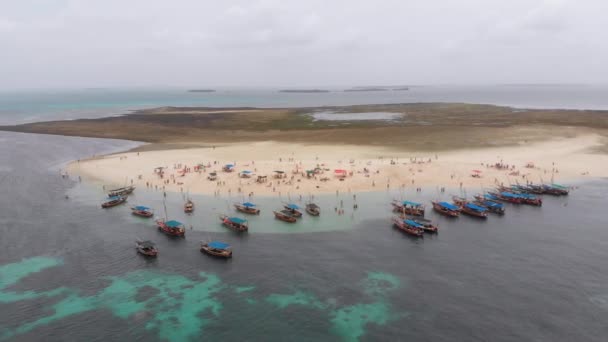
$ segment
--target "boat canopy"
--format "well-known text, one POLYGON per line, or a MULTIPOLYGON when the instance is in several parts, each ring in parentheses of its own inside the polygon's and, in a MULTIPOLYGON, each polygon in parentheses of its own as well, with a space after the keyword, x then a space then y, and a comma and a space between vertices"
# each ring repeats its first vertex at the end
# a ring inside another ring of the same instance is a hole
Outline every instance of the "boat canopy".
POLYGON ((493 200, 497 200, 499 199, 495 196, 490 194, 484 194, 484 198, 486 199, 493 200))
POLYGON ((408 219, 404 220, 405 223, 411 226, 418 228, 422 228, 424 227, 420 224, 412 220, 408 219))
POLYGON ((334 172, 338 174, 348 173, 347 172, 347 171, 343 169, 335 169, 334 172))
POLYGON ((178 228, 184 225, 180 222, 175 220, 171 220, 164 223, 167 227, 174 228, 178 228))
POLYGON ((293 210, 297 210, 301 208, 297 205, 292 203, 291 204, 287 204, 286 207, 293 210))
POLYGON ((146 240, 147 241, 143 241, 138 244, 144 248, 150 248, 155 247, 155 245, 152 241, 146 240))
POLYGON ((121 199, 121 197, 119 196, 112 196, 108 198, 110 199, 108 200, 112 201, 121 199))
POLYGON ((150 208, 145 206, 135 206, 134 209, 136 210, 145 211, 150 210, 150 208))
POLYGON ((276 171, 272 171, 279 174, 283 174, 284 172, 285 171, 275 170, 276 171))
POLYGON ((215 249, 224 250, 229 248, 230 246, 229 244, 221 242, 213 241, 209 243, 208 242, 208 246, 215 249))
POLYGON ((501 208, 505 206, 501 203, 490 201, 484 201, 484 205, 489 206, 487 207, 501 208))
POLYGON ((246 202, 242 204, 245 207, 251 208, 256 206, 256 205, 250 202, 246 202))
POLYGON ((520 197, 528 199, 536 199, 537 197, 531 194, 518 194, 519 196, 520 197))
POLYGON ((518 194, 511 193, 507 192, 501 192, 501 195, 505 197, 512 198, 520 198, 523 197, 518 194))
POLYGON ((476 205, 472 203, 467 203, 466 206, 468 208, 479 212, 483 212, 487 210, 487 209, 480 206, 476 205))
POLYGON ((402 204, 404 205, 408 205, 414 207, 418 207, 423 205, 420 203, 409 201, 403 201, 402 204))
POLYGON ((225 167, 228 168, 233 168, 234 166, 234 164, 226 164, 225 167))
POLYGON ((568 187, 558 184, 553 183, 552 185, 551 183, 551 187, 552 187, 564 190, 568 190, 568 187))
POLYGON ((253 171, 245 170, 240 172, 243 174, 251 174, 252 172, 253 171))
POLYGON ((450 203, 446 202, 439 202, 439 206, 440 205, 447 209, 452 210, 459 210, 459 207, 456 206, 450 203))
POLYGON ((234 223, 241 224, 243 224, 247 222, 246 220, 241 218, 235 217, 230 217, 227 219, 234 223))

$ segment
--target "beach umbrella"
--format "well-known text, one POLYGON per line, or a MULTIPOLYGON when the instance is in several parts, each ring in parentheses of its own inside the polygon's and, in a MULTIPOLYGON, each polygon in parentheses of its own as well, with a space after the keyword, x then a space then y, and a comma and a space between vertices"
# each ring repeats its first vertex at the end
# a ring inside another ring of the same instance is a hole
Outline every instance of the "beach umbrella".
POLYGON ((472 172, 477 173, 478 173, 478 174, 482 172, 481 170, 472 170, 472 172))

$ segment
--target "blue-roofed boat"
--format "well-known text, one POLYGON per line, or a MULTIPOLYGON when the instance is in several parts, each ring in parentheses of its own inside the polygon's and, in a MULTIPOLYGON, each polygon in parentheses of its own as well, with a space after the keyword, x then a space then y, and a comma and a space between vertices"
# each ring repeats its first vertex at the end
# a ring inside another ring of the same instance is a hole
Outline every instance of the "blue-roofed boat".
POLYGON ((153 216, 154 214, 153 210, 151 208, 144 206, 140 206, 135 206, 131 208, 132 212, 132 214, 138 216, 146 218, 149 218, 153 216))
POLYGON ((542 206, 542 198, 539 197, 532 194, 524 193, 520 193, 519 196, 522 200, 522 203, 535 206, 542 206))
POLYGON ((246 202, 242 203, 235 203, 234 206, 236 210, 244 213, 251 214, 259 215, 260 211, 254 203, 249 202, 246 202))
POLYGON ((488 215, 488 209, 470 202, 468 202, 461 206, 461 212, 464 214, 474 217, 486 219, 488 215))
POLYGON ((431 220, 420 217, 414 216, 402 216, 402 218, 411 220, 421 225, 426 233, 438 233, 438 226, 431 221, 431 220))
POLYGON ((395 217, 392 219, 394 227, 395 227, 404 232, 412 236, 419 237, 423 237, 424 227, 420 224, 412 220, 407 219, 403 219, 399 217, 395 217))
POLYGON ((215 241, 210 242, 201 242, 200 251, 206 253, 210 255, 219 257, 228 258, 232 257, 232 250, 229 244, 221 242, 215 241))
POLYGON ((425 212, 425 206, 420 203, 409 201, 400 201, 394 200, 392 203, 393 211, 405 215, 424 216, 425 212))
POLYGON ((105 209, 105 208, 109 208, 122 204, 126 202, 127 198, 126 196, 112 196, 105 202, 101 204, 101 207, 105 209))
POLYGON ((301 209, 298 205, 291 203, 284 205, 284 211, 288 211, 291 215, 297 218, 298 218, 302 217, 303 213, 299 210, 301 209))
POLYGON ((567 195, 569 194, 569 188, 565 186, 557 184, 552 184, 548 185, 544 184, 546 185, 542 185, 544 192, 547 194, 558 196, 567 195))
POLYGON ((178 221, 174 220, 164 221, 166 220, 156 220, 158 230, 170 236, 185 237, 185 228, 184 224, 178 221))
POLYGON ((233 230, 240 232, 248 231, 248 224, 247 220, 241 218, 235 217, 230 217, 226 215, 220 215, 220 219, 223 225, 233 230))
POLYGON ((513 193, 506 192, 502 191, 504 192, 490 192, 488 193, 503 202, 505 202, 515 204, 521 204, 523 203, 523 199, 519 196, 513 193))
POLYGON ((489 212, 500 215, 504 215, 505 213, 505 209, 504 204, 487 199, 480 195, 479 197, 475 195, 476 199, 473 203, 480 206, 487 208, 489 212))
POLYGON ((432 201, 433 207, 433 209, 439 213, 449 217, 459 217, 460 213, 460 208, 452 203, 436 201, 432 201))
POLYGON ((233 172, 234 170, 234 164, 227 164, 223 166, 222 170, 225 172, 233 172))

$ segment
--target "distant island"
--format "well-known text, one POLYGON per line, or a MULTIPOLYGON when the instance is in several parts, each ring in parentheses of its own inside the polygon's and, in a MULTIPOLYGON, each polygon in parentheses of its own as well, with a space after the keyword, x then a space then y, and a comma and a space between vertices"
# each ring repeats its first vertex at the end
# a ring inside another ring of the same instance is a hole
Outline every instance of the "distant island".
POLYGON ((211 89, 190 89, 192 90, 188 90, 188 92, 198 92, 207 93, 214 92, 217 90, 211 89))
POLYGON ((349 89, 343 90, 346 92, 361 92, 382 91, 387 91, 391 90, 394 91, 405 91, 409 90, 409 87, 405 86, 396 86, 398 87, 390 86, 375 86, 373 87, 356 87, 349 89))
POLYGON ((390 90, 388 88, 374 87, 363 87, 359 88, 354 88, 343 90, 346 92, 362 92, 381 91, 386 91, 390 90))
POLYGON ((330 92, 329 90, 319 89, 282 89, 284 90, 279 90, 279 92, 286 93, 326 93, 330 92))

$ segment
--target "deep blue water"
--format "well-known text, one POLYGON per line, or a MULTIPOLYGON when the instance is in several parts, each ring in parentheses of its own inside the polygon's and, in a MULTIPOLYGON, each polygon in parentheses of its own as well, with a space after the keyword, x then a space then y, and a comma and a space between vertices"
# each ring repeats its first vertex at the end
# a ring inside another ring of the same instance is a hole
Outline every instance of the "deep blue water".
POLYGON ((480 103, 532 108, 608 109, 608 86, 592 85, 536 86, 505 86, 489 85, 485 86, 428 86, 412 87, 407 91, 347 92, 337 89, 329 93, 281 93, 274 89, 219 89, 214 93, 192 93, 182 89, 173 88, 161 89, 107 89, 0 91, 0 124, 6 124, 61 119, 91 118, 125 114, 132 110, 163 106, 200 106, 221 107, 244 106, 271 107, 287 107, 424 102, 457 102, 480 103))
MULTIPOLYGON (((245 236, 227 232, 207 217, 206 207, 224 207, 226 199, 195 197, 198 208, 190 222, 197 228, 188 231, 185 239, 171 239, 158 233, 151 222, 132 218, 127 207, 101 210, 99 190, 59 176, 60 165, 69 160, 131 147, 133 143, 107 140, 9 133, 0 133, 0 191, 0 340, 23 341, 80 341, 84 340, 115 341, 197 340, 220 339, 231 341, 345 341, 358 340, 487 341, 604 341, 608 333, 608 219, 604 213, 608 192, 608 181, 599 180, 582 184, 567 197, 546 197, 543 208, 509 206, 507 215, 482 222, 466 217, 450 220, 430 214, 442 228, 438 236, 414 240, 389 227, 389 201, 395 194, 381 193, 357 196, 361 208, 355 213, 347 206, 346 221, 326 206, 319 221, 340 225, 334 230, 307 233, 311 218, 305 218, 292 234, 269 232, 265 225, 276 225, 268 213, 277 199, 258 199, 264 212, 245 236), (230 261, 212 259, 198 251, 199 240, 219 239, 232 244, 236 256, 230 261), (134 253, 133 242, 137 237, 155 240, 161 252, 157 260, 147 260, 134 253), (357 220, 347 222, 352 212, 357 220)), ((137 191, 130 201, 158 205, 160 194, 137 191)), ((168 194, 169 211, 183 203, 180 194, 168 194)), ((420 195, 408 195, 423 202, 436 194, 427 190, 420 195)), ((334 194, 322 200, 328 205, 337 201, 334 194)), ((175 218, 186 220, 174 209, 175 218)))

